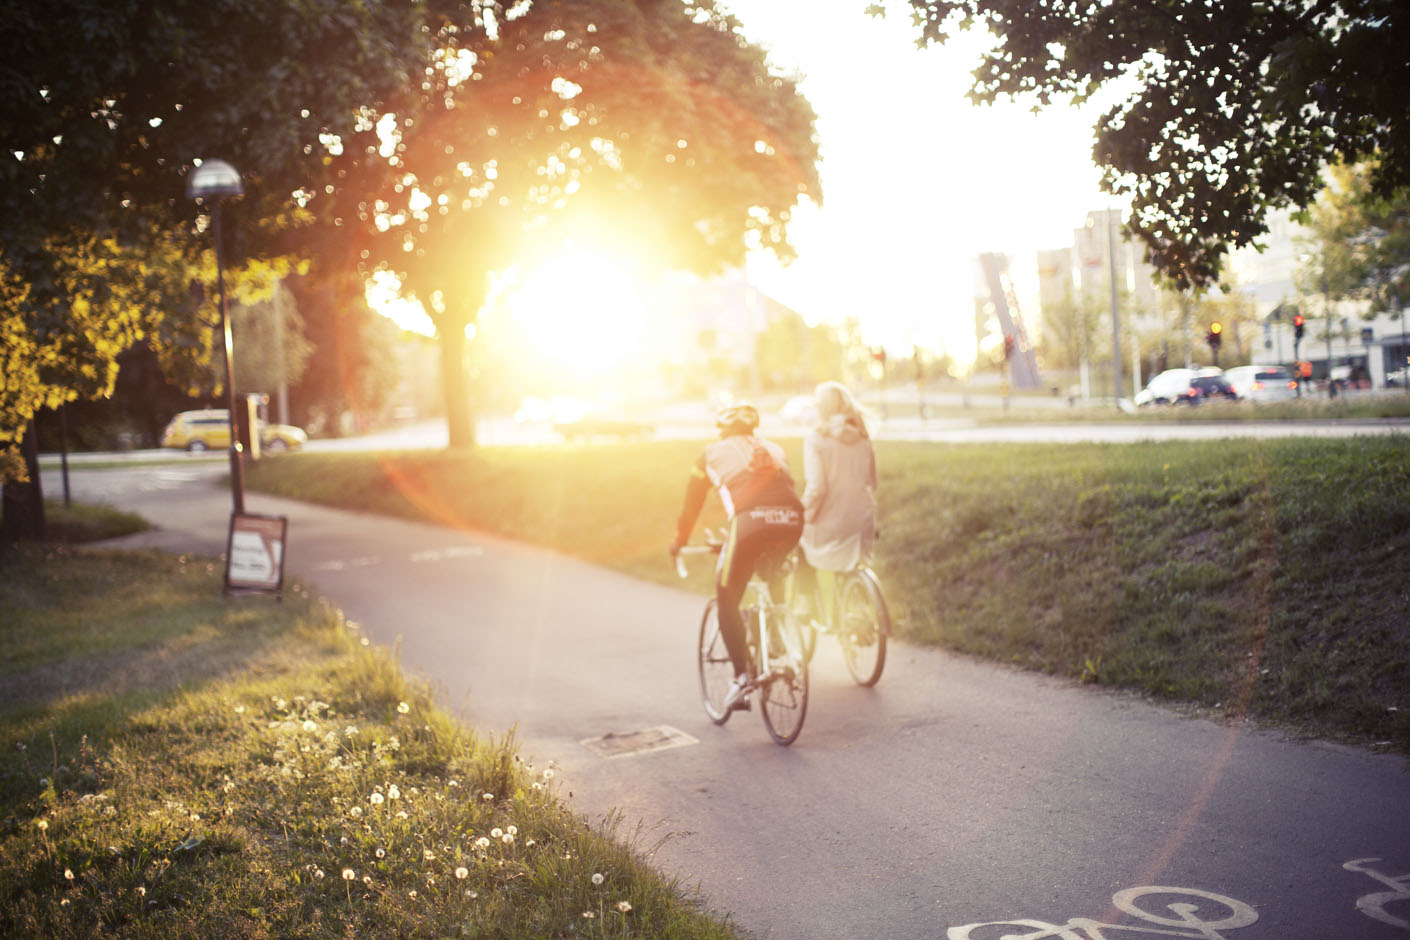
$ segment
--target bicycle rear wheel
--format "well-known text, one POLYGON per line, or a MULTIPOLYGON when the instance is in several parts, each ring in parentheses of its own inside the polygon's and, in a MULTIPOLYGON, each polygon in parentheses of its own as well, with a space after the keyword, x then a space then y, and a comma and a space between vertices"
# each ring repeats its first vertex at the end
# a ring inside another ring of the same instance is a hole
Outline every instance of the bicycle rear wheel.
POLYGON ((875 576, 868 569, 862 568, 845 577, 841 590, 841 610, 838 637, 846 664, 855 682, 863 686, 873 686, 880 678, 886 659, 887 639, 891 629, 889 611, 875 576))
POLYGON ((697 648, 700 685, 704 710, 711 721, 722 726, 732 714, 722 706, 735 673, 720 629, 716 599, 707 601, 702 617, 697 648))
POLYGON ((783 649, 774 649, 775 643, 770 642, 771 666, 769 675, 761 678, 758 689, 762 716, 767 730, 775 742, 781 745, 790 745, 799 735, 806 715, 808 696, 808 674, 806 644, 803 631, 792 612, 783 615, 776 625, 783 649))

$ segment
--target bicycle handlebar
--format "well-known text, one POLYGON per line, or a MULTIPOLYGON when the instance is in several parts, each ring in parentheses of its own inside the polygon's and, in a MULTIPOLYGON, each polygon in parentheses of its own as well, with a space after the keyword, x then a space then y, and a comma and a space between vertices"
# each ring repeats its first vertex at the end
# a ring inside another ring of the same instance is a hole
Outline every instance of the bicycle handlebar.
POLYGON ((675 565, 678 576, 683 579, 687 577, 688 573, 683 556, 687 554, 697 555, 710 554, 719 554, 722 549, 722 543, 701 545, 690 545, 681 547, 675 558, 675 565))

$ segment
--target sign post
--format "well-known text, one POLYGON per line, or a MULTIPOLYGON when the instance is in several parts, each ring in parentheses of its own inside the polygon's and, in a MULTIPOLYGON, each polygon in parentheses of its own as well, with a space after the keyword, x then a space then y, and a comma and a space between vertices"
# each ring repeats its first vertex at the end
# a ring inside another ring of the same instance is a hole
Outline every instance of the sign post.
POLYGON ((227 561, 224 590, 226 594, 259 592, 272 593, 282 600, 284 549, 287 532, 287 517, 235 512, 231 516, 227 550, 227 561))

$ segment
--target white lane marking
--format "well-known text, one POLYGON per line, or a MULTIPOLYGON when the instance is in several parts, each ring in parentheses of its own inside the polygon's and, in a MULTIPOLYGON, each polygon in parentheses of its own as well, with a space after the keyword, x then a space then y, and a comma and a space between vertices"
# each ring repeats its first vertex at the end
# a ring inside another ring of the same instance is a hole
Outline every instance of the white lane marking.
MULTIPOLYGON (((1003 934, 1006 940, 1102 940, 1111 931, 1214 940, 1224 940, 1223 931, 1248 926, 1258 921, 1258 914, 1250 905, 1229 897, 1193 888, 1162 886, 1143 886, 1124 889, 1112 895, 1112 904, 1123 913, 1157 927, 1128 926, 1101 923, 1088 918, 1076 917, 1061 925, 1030 919, 976 923, 947 929, 946 940, 975 940, 975 931, 990 927, 1028 927, 1031 932, 1003 934), (1147 895, 1160 896, 1141 905, 1136 903, 1147 895)), ((982 936, 991 936, 993 932, 985 931, 982 936)))
POLYGON ((1363 858, 1344 863, 1342 867, 1347 870, 1361 872, 1391 888, 1391 891, 1371 893, 1358 898, 1356 905, 1357 910, 1374 919, 1390 925, 1410 929, 1410 921, 1397 917, 1386 912, 1385 905, 1390 902, 1410 900, 1410 873, 1396 877, 1387 875, 1368 867, 1369 863, 1383 861, 1379 858, 1363 858))
MULTIPOLYGON (((414 564, 432 563, 467 558, 482 557, 484 553, 483 546, 472 545, 468 546, 450 546, 439 549, 418 550, 405 556, 407 560, 414 564)), ((310 566, 313 571, 340 571, 384 564, 383 556, 372 555, 345 559, 335 559, 318 562, 310 566)))

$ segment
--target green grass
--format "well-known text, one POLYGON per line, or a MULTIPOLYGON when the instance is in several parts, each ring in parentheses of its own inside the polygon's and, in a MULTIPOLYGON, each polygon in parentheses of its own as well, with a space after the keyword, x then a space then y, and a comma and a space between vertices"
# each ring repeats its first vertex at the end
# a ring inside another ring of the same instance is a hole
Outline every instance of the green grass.
MULTIPOLYGON (((1410 524, 1410 446, 1399 436, 1335 440, 1291 439, 1092 445, 1011 445, 879 444, 881 531, 877 561, 902 637, 1031 669, 1294 729, 1410 753, 1410 524)), ((248 485, 295 498, 487 531, 550 547, 660 583, 677 583, 664 554, 698 442, 650 442, 596 447, 486 448, 467 453, 303 455, 253 468, 248 485)), ((801 467, 800 441, 784 440, 794 466, 801 467)))
POLYGON ((146 552, 105 552, 26 544, 9 554, 0 586, 0 870, 0 936, 11 938, 129 937, 133 938, 372 937, 739 937, 739 933, 648 867, 612 820, 591 828, 558 801, 552 770, 524 765, 510 740, 483 740, 433 705, 433 697, 339 615, 293 584, 281 604, 266 596, 221 600, 221 573, 212 563, 146 552))
POLYGON ((150 528, 149 524, 140 516, 115 509, 109 506, 72 503, 66 506, 60 501, 45 500, 45 517, 46 537, 51 541, 72 544, 96 541, 130 534, 150 528))

